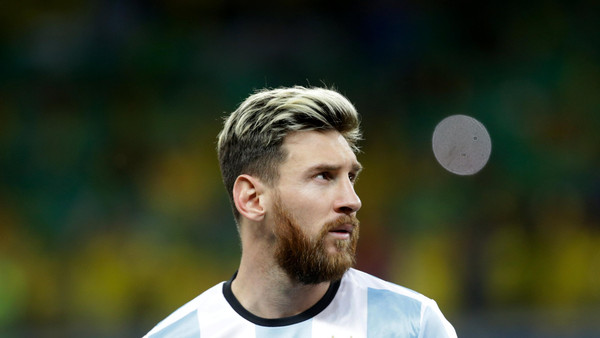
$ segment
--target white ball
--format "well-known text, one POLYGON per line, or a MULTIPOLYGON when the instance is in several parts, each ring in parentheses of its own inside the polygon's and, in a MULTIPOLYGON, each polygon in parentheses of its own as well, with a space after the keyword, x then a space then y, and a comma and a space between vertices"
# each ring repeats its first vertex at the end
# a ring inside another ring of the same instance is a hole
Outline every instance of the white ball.
POLYGON ((491 153, 491 139, 485 127, 478 121, 470 116, 462 115, 452 115, 442 120, 436 127, 434 131, 432 141, 433 151, 436 159, 440 165, 450 172, 459 175, 472 175, 480 171, 487 163, 491 153))

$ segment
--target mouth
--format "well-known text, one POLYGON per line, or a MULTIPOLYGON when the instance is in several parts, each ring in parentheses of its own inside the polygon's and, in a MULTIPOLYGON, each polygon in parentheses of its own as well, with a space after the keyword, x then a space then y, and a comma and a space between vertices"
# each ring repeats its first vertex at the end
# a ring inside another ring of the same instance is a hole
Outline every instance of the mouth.
POLYGON ((344 224, 335 227, 329 231, 330 234, 337 238, 345 239, 349 238, 353 231, 354 226, 350 224, 344 224))

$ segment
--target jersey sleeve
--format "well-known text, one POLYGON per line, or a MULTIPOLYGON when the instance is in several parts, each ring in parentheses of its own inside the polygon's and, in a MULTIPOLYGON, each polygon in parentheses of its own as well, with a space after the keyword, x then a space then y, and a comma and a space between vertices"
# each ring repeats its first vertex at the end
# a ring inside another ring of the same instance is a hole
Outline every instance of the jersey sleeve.
POLYGON ((457 336, 455 329, 444 316, 440 310, 437 304, 434 300, 429 299, 426 303, 423 311, 421 328, 419 338, 456 338, 457 336))

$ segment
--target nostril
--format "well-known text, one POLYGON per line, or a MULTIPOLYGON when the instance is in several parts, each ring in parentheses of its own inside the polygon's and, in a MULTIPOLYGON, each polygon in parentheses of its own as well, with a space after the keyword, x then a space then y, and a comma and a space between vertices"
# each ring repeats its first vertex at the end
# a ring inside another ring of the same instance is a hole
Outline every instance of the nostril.
POLYGON ((350 207, 346 206, 344 206, 340 208, 340 212, 346 213, 350 213, 354 212, 354 209, 350 207))

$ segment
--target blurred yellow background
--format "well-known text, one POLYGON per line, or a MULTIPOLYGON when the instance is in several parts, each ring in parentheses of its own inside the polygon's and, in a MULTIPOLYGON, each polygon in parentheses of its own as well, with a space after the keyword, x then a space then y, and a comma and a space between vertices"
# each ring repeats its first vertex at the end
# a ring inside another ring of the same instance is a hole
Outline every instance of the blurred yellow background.
POLYGON ((239 261, 239 243, 225 190, 222 185, 214 149, 222 118, 256 88, 298 85, 333 85, 353 102, 361 114, 365 138, 359 158, 365 168, 356 188, 364 204, 359 214, 362 223, 358 268, 433 297, 462 337, 588 337, 600 335, 600 87, 600 6, 595 2, 396 2, 376 0, 364 2, 279 1, 263 6, 244 2, 192 1, 93 1, 87 2, 59 1, 53 4, 7 3, 0 16, 0 337, 141 336, 168 314, 209 287, 232 276, 239 261), (449 174, 435 161, 430 141, 437 122, 452 114, 472 115, 486 126, 492 138, 491 160, 479 174, 467 177, 449 174))

